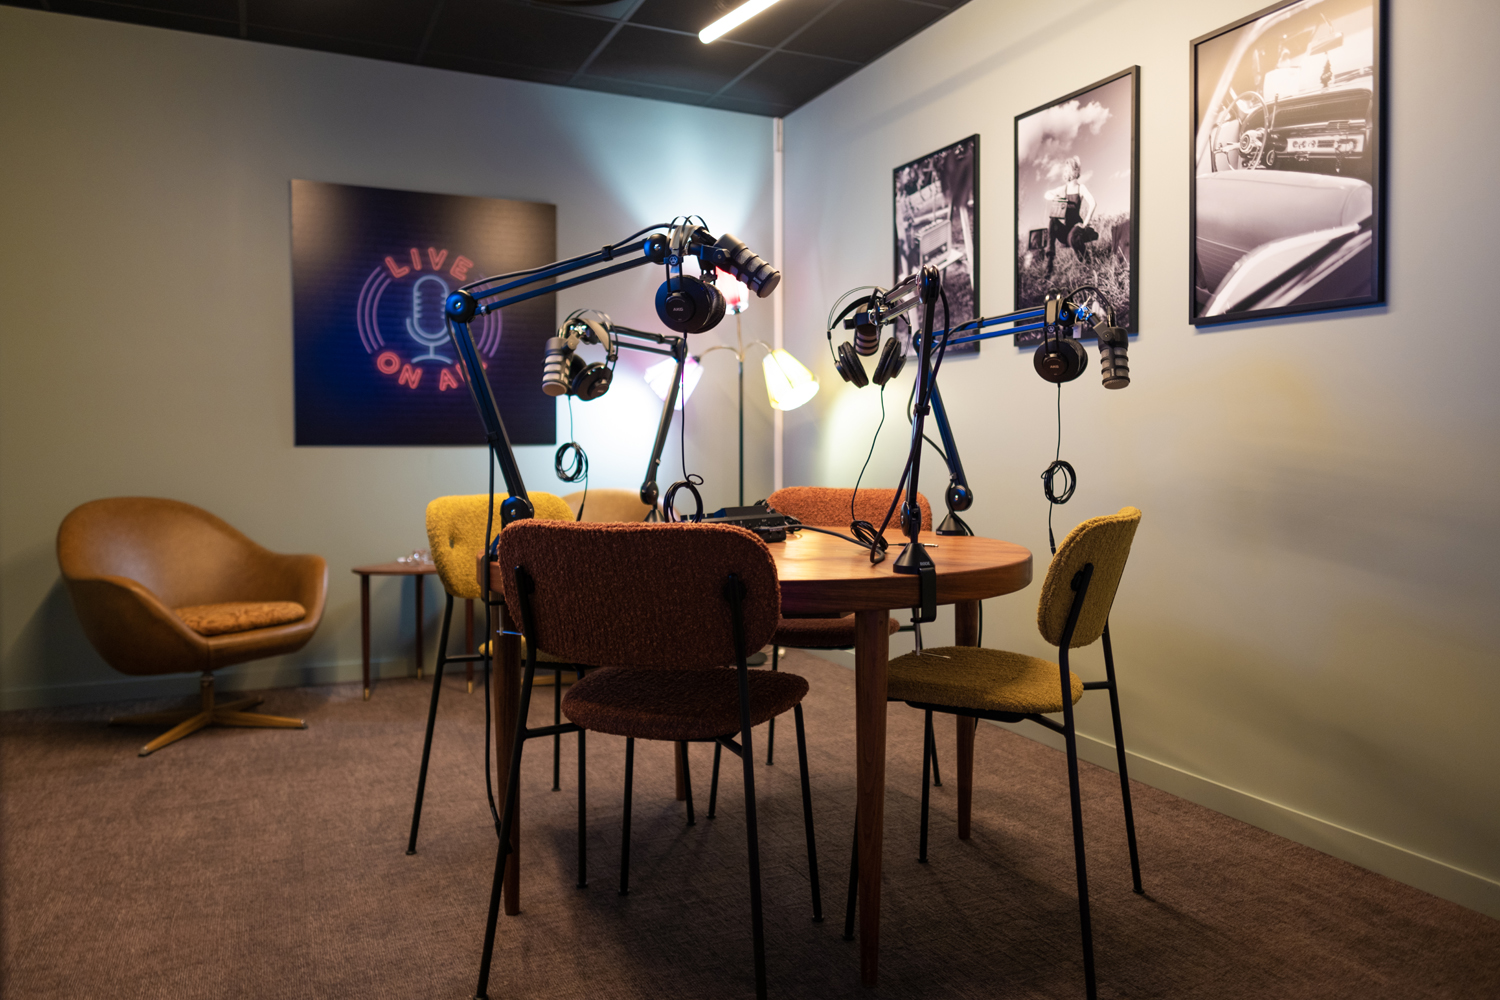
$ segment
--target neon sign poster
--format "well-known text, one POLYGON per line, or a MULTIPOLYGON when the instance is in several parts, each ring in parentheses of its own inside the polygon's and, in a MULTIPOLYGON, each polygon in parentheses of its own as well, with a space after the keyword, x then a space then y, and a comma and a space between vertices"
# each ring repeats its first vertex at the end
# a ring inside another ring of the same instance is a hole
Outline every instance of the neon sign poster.
MULTIPOLYGON (((554 205, 509 200, 431 194, 292 180, 292 241, 295 379, 295 436, 297 445, 479 445, 484 435, 446 330, 442 305, 449 292, 478 277, 546 264, 556 259, 556 210, 554 205)), ((545 341, 556 326, 555 295, 544 295, 477 319, 470 327, 513 444, 552 444, 556 436, 554 400, 540 391, 539 379, 545 341)))

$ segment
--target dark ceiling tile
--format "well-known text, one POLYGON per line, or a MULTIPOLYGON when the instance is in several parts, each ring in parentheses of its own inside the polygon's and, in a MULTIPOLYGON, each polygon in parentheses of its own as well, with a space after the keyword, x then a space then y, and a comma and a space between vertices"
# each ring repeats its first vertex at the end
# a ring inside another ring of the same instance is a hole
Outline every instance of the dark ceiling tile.
MULTIPOLYGON (((724 39, 773 47, 778 46, 811 19, 838 4, 841 0, 780 0, 777 4, 725 35, 724 39)), ((855 0, 843 0, 844 4, 855 0)))
POLYGON ((853 73, 859 67, 805 55, 782 52, 774 54, 724 93, 723 97, 744 100, 756 100, 798 107, 853 73))
MULTIPOLYGON (((719 17, 740 5, 743 0, 644 0, 643 4, 630 19, 630 23, 660 27, 695 34, 719 17)), ((796 0, 781 0, 782 3, 790 3, 796 0)))
POLYGON ((415 52, 419 47, 437 0, 305 0, 247 0, 248 20, 252 27, 376 43, 415 52))
POLYGON ((50 0, 49 9, 57 13, 84 16, 168 29, 237 37, 239 33, 238 11, 234 0, 205 0, 201 3, 190 0, 163 0, 150 6, 141 6, 86 0, 50 0))
POLYGON ((556 70, 524 66, 460 55, 443 53, 428 53, 420 61, 421 65, 482 75, 515 79, 558 85, 567 85, 573 74, 571 70, 556 70))
POLYGON ((899 0, 846 0, 786 45, 787 50, 867 63, 912 36, 945 14, 944 10, 899 0))
POLYGON ((681 89, 668 86, 660 86, 642 82, 591 75, 584 75, 575 81, 574 86, 605 92, 671 102, 700 105, 711 95, 707 93, 681 89))
POLYGON ((704 45, 694 36, 676 35, 626 25, 610 42, 588 70, 593 75, 713 93, 736 76, 763 54, 762 50, 731 44, 704 45))
POLYGON ((789 103, 733 97, 726 94, 714 98, 707 103, 707 107, 715 109, 732 111, 769 117, 783 116, 794 110, 795 106, 789 103))
POLYGON ((252 24, 249 29, 249 40, 259 42, 389 61, 409 62, 415 57, 417 44, 393 46, 363 39, 341 38, 332 38, 320 35, 262 27, 252 24))
POLYGON ((487 0, 447 0, 428 47, 428 53, 443 53, 572 73, 579 68, 611 28, 611 22, 538 7, 487 0))

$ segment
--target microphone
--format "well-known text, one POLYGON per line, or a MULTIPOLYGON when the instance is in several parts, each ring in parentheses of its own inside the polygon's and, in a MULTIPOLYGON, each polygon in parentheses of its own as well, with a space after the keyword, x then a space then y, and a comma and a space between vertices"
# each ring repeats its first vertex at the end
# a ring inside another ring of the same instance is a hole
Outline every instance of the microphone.
POLYGON ((542 389, 545 394, 552 396, 564 395, 568 392, 570 384, 567 374, 570 352, 567 338, 555 336, 547 339, 545 349, 542 389))
POLYGON ((745 243, 727 232, 718 238, 713 248, 714 263, 742 282, 761 299, 769 296, 779 284, 781 277, 780 272, 748 248, 745 243))
POLYGON ((1108 389, 1122 389, 1130 384, 1128 361, 1128 337, 1125 330, 1114 325, 1113 309, 1110 309, 1107 323, 1097 328, 1096 333, 1099 350, 1102 381, 1103 386, 1108 389))

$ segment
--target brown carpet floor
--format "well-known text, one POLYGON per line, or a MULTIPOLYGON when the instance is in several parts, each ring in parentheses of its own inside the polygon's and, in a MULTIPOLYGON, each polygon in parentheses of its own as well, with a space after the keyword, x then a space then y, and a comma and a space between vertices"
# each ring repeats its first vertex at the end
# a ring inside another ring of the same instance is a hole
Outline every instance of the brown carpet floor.
MULTIPOLYGON (((269 692, 262 711, 308 718, 308 731, 212 729, 142 760, 135 755, 147 731, 103 726, 109 714, 170 707, 157 702, 6 713, 3 721, 3 987, 7 998, 468 998, 473 992, 495 841, 482 791, 482 698, 451 681, 443 694, 419 855, 404 853, 430 683, 385 681, 365 703, 356 684, 269 692)), ((796 652, 783 662, 812 683, 806 709, 827 922, 811 923, 791 717, 778 726, 775 767, 757 767, 771 997, 1083 997, 1083 988, 1063 755, 991 726, 980 727, 973 840, 955 839, 953 782, 935 791, 931 864, 915 863, 920 782, 920 713, 891 706, 881 984, 874 992, 859 987, 857 948, 840 939, 853 811, 853 673, 796 652)), ((1500 923, 1137 783, 1135 803, 1147 896, 1131 893, 1117 783, 1113 773, 1084 765, 1085 809, 1101 997, 1416 998, 1500 996, 1500 923)), ((689 829, 673 793, 670 747, 643 743, 637 751, 631 895, 616 895, 624 741, 592 735, 588 742, 590 888, 575 889, 575 742, 563 740, 563 792, 551 793, 551 741, 532 741, 524 765, 523 915, 502 919, 492 993, 496 998, 690 998, 754 996, 739 771, 726 766, 717 820, 705 820, 711 747, 691 749, 699 822, 689 829)), ((939 720, 942 763, 953 763, 953 722, 939 720)), ((532 723, 550 722, 550 690, 543 689, 532 723)))

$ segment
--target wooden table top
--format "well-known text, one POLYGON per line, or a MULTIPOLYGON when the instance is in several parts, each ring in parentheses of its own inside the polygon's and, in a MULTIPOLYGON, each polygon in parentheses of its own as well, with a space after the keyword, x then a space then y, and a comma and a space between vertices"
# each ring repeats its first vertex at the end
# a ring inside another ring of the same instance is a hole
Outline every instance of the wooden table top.
MULTIPOLYGON (((918 576, 893 573, 893 567, 905 541, 893 536, 885 561, 872 566, 865 549, 846 540, 815 532, 790 533, 786 542, 768 545, 777 563, 784 614, 832 613, 912 607, 920 603, 918 576)), ((937 604, 988 598, 1024 589, 1032 580, 1032 553, 1025 547, 995 539, 961 536, 943 536, 923 531, 920 536, 937 570, 937 604)))
POLYGON ((412 575, 416 576, 434 574, 438 571, 432 562, 418 563, 392 561, 384 563, 362 566, 353 568, 351 572, 361 575, 412 575))

